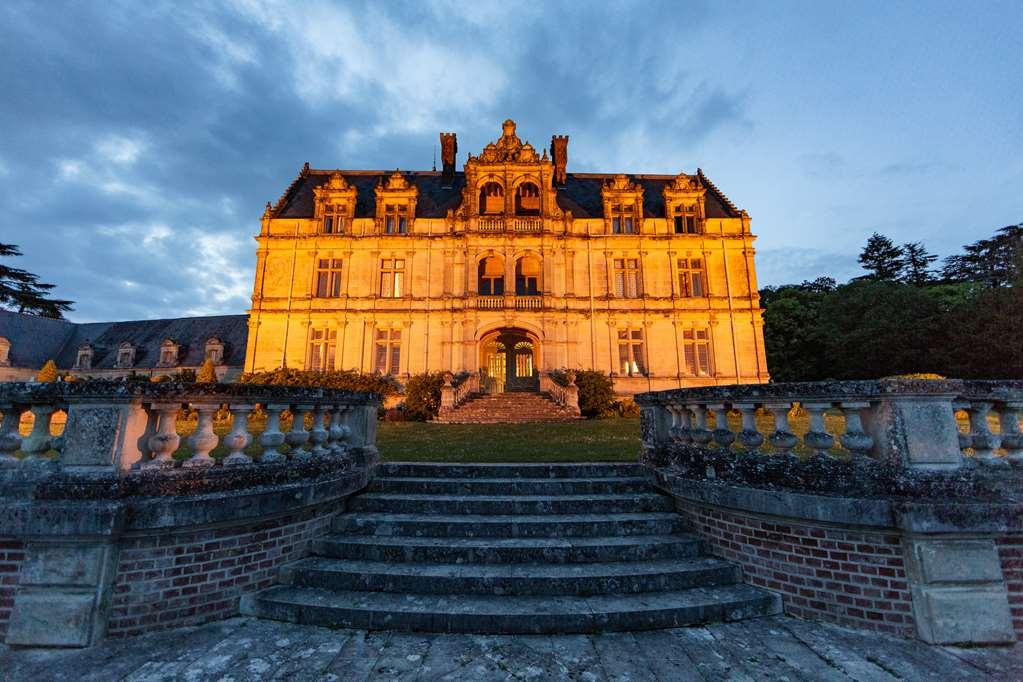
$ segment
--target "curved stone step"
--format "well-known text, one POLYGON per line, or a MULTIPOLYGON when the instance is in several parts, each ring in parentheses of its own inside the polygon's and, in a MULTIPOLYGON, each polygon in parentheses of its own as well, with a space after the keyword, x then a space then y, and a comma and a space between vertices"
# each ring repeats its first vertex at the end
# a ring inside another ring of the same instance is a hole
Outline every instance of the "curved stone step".
POLYGON ((693 558, 701 552, 702 544, 698 538, 689 535, 600 537, 532 538, 458 538, 394 536, 388 537, 336 535, 312 542, 312 550, 315 555, 348 560, 385 561, 414 563, 469 564, 526 563, 559 564, 597 562, 641 561, 677 558, 693 558))
POLYGON ((281 586, 242 599, 243 614, 318 626, 376 630, 381 629, 407 631, 494 634, 544 634, 656 629, 732 620, 780 613, 781 605, 779 596, 744 584, 630 595, 556 596, 405 595, 380 592, 342 592, 306 587, 281 586))
POLYGON ((543 480, 515 478, 454 478, 446 477, 426 478, 392 477, 381 476, 371 480, 369 491, 399 494, 447 495, 559 495, 622 494, 646 492, 653 492, 647 478, 637 477, 560 478, 543 480))
POLYGON ((486 464, 421 463, 417 462, 383 462, 376 470, 376 475, 390 477, 439 478, 566 478, 629 477, 642 477, 647 475, 647 469, 641 465, 633 463, 604 463, 486 464))
POLYGON ((356 535, 468 538, 479 537, 549 538, 574 536, 579 537, 641 535, 669 535, 681 531, 684 525, 678 514, 670 512, 651 512, 647 513, 596 514, 563 515, 555 517, 548 515, 456 515, 368 513, 350 513, 337 516, 333 525, 334 532, 356 535))
POLYGON ((365 493, 352 498, 348 509, 353 511, 437 514, 546 514, 607 513, 669 511, 674 508, 669 498, 653 493, 642 493, 627 495, 564 495, 558 496, 532 495, 405 495, 378 493, 365 493))
POLYGON ((387 592, 413 594, 539 595, 565 595, 630 594, 684 589, 737 583, 740 579, 740 570, 736 565, 716 558, 702 558, 633 562, 569 564, 420 564, 362 561, 344 561, 313 556, 292 564, 281 572, 281 581, 288 584, 344 591, 387 592))

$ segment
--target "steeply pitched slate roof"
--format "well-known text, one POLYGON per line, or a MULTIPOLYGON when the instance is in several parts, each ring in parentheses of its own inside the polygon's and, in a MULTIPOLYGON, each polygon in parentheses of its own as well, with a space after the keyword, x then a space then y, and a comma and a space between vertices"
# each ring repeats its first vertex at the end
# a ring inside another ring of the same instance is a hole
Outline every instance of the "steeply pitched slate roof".
MULTIPOLYGON (((456 172, 451 188, 441 186, 441 173, 436 171, 413 171, 404 173, 420 192, 415 216, 422 218, 441 218, 446 216, 448 210, 459 206, 465 181, 463 172, 456 172)), ((569 210, 576 218, 601 218, 603 210, 601 185, 615 174, 581 173, 569 173, 565 185, 557 187, 558 204, 564 210, 569 210)), ((326 183, 334 170, 311 170, 302 172, 285 192, 274 208, 273 215, 278 218, 312 218, 314 211, 314 188, 326 183)), ((391 173, 384 171, 341 171, 347 182, 357 189, 355 218, 370 218, 375 216, 375 187, 378 181, 391 173)), ((631 179, 644 187, 644 214, 651 217, 666 217, 662 192, 664 185, 675 177, 670 175, 629 175, 631 179)), ((696 176, 707 190, 705 208, 707 218, 739 217, 739 210, 706 178, 701 169, 696 176)))
POLYGON ((178 365, 197 366, 203 363, 206 340, 215 336, 224 343, 224 365, 241 367, 244 363, 248 329, 246 315, 235 315, 78 324, 14 313, 0 312, 0 335, 11 341, 11 366, 39 368, 48 359, 53 358, 60 370, 74 367, 79 347, 89 342, 94 348, 92 367, 96 369, 115 368, 118 348, 125 341, 136 347, 134 368, 147 369, 156 367, 161 342, 168 337, 180 344, 178 365))
POLYGON ((65 344, 74 333, 75 324, 70 322, 0 310, 0 337, 6 338, 10 343, 9 359, 12 367, 40 368, 48 359, 56 358, 65 344))

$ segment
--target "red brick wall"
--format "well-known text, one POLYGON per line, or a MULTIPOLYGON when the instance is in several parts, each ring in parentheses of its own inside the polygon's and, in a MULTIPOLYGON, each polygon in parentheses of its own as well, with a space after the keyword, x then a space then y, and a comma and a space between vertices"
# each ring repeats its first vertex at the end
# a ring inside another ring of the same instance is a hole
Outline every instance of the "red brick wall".
POLYGON ((0 643, 4 640, 13 607, 14 594, 18 581, 21 564, 25 557, 24 542, 0 538, 0 643))
POLYGON ((1023 536, 1009 536, 996 539, 1004 578, 1007 584, 1010 604, 1014 627, 1018 641, 1023 641, 1023 536))
POLYGON ((108 637, 126 637, 158 629, 200 624, 238 614, 239 598, 244 594, 261 590, 274 584, 281 565, 301 558, 307 554, 309 541, 326 534, 339 505, 332 505, 266 521, 204 530, 124 539, 121 544, 108 627, 108 637))
POLYGON ((680 512, 693 530, 707 540, 711 553, 742 565, 746 582, 783 594, 785 612, 795 616, 912 637, 916 634, 900 539, 897 535, 841 529, 743 512, 698 506, 686 502, 680 512))

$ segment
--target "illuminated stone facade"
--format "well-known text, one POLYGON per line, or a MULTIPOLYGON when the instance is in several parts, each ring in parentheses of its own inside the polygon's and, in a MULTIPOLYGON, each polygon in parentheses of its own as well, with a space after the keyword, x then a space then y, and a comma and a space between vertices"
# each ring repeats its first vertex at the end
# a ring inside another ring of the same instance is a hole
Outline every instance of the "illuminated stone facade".
POLYGON ((453 133, 441 133, 442 169, 427 172, 314 170, 307 165, 275 205, 267 205, 260 234, 245 369, 295 367, 376 371, 404 376, 425 371, 484 372, 492 390, 535 388, 537 373, 558 368, 601 369, 612 373, 618 393, 696 385, 762 382, 768 379, 748 213, 737 209, 701 172, 676 176, 567 173, 568 136, 553 136, 550 156, 517 137, 515 123, 508 120, 500 137, 456 170, 457 141, 453 133))

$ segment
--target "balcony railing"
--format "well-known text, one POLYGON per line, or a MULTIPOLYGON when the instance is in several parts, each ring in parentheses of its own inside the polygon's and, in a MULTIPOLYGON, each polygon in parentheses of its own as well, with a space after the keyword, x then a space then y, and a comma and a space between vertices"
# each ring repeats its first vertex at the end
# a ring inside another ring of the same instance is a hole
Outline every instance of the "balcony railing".
POLYGON ((504 296, 477 296, 476 307, 479 309, 504 309, 504 296))
POLYGON ((528 217, 514 216, 510 217, 498 216, 480 216, 477 220, 477 228, 479 232, 488 233, 498 233, 508 231, 519 233, 539 233, 543 231, 544 222, 542 217, 528 217))
POLYGON ((512 220, 512 229, 516 232, 533 233, 542 232, 543 228, 543 219, 539 217, 517 217, 512 220))
POLYGON ((480 217, 478 220, 478 230, 481 232, 495 233, 504 231, 505 227, 505 222, 503 217, 480 217))
POLYGON ((542 296, 520 296, 515 296, 515 308, 519 310, 538 310, 543 308, 543 301, 542 296))

